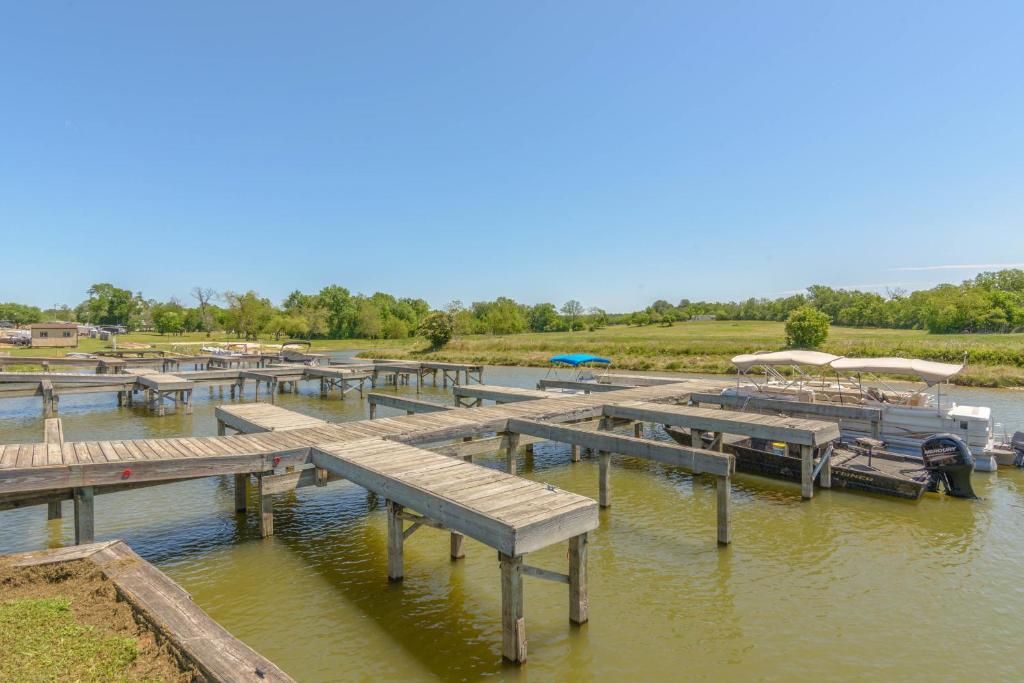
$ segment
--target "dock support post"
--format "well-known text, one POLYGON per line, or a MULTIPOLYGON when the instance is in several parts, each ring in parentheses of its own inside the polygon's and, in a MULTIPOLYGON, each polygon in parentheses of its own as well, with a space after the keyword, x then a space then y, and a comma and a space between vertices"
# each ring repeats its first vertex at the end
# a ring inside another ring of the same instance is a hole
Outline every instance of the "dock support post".
POLYGON ((78 545, 94 543, 94 487, 88 486, 75 488, 73 492, 74 510, 75 544, 78 545))
POLYGON ((643 438, 644 434, 644 425, 642 421, 638 421, 634 423, 634 434, 635 438, 643 438))
POLYGON ((274 520, 273 516, 272 497, 265 492, 264 481, 264 473, 259 474, 259 492, 258 490, 260 505, 260 533, 262 538, 266 538, 272 536, 274 532, 273 524, 274 520))
POLYGON ((451 532, 450 537, 450 556, 452 560, 461 559, 465 557, 464 542, 464 537, 462 534, 455 532, 451 532))
POLYGON ((502 445, 505 452, 507 472, 510 474, 516 474, 517 468, 517 453, 520 436, 518 433, 510 432, 505 432, 502 445))
POLYGON ((185 414, 188 415, 192 414, 193 410, 192 403, 193 389, 188 389, 183 392, 185 397, 185 414))
POLYGON ((726 545, 731 544, 731 486, 730 477, 726 476, 716 476, 717 512, 717 540, 719 544, 726 545))
POLYGON ((226 436, 226 431, 225 424, 222 420, 217 420, 217 436, 226 436))
POLYGON ((612 486, 610 476, 610 453, 606 451, 599 451, 599 505, 603 508, 611 507, 611 500, 612 486))
MULTIPOLYGON (((819 480, 820 487, 824 489, 830 489, 832 486, 832 475, 831 458, 822 463, 819 480)), ((829 453, 827 451, 821 455, 823 457, 829 453)))
POLYGON ((388 580, 393 581, 400 581, 404 578, 403 559, 403 522, 402 518, 403 506, 388 499, 386 503, 387 511, 387 560, 388 580))
POLYGON ((587 554, 588 535, 585 533, 569 539, 569 599, 570 621, 576 624, 582 624, 588 621, 589 605, 587 578, 587 554))
POLYGON ((527 644, 524 614, 522 570, 522 556, 512 557, 499 552, 499 562, 501 570, 502 622, 502 655, 506 659, 519 664, 527 660, 527 644))
POLYGON ((245 513, 247 510, 247 486, 249 478, 249 474, 236 474, 234 477, 234 501, 236 513, 245 513))
MULTIPOLYGON (((62 422, 60 418, 49 418, 44 423, 44 436, 43 441, 48 445, 55 445, 58 451, 64 442, 63 433, 62 422)), ((62 500, 48 502, 48 520, 62 519, 62 500)))
POLYGON ((575 444, 571 444, 571 461, 575 463, 580 461, 580 447, 575 444))
POLYGON ((374 420, 376 416, 376 410, 377 406, 375 402, 371 401, 369 403, 369 419, 374 420))
POLYGON ((801 461, 801 494, 803 499, 811 499, 813 496, 813 451, 810 445, 800 445, 801 461))

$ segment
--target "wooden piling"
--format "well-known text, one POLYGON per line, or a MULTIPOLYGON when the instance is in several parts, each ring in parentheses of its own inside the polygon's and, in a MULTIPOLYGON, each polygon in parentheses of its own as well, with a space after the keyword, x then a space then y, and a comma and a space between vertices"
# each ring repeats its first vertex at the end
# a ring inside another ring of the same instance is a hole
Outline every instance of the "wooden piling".
POLYGON ((234 493, 235 509, 236 513, 245 513, 247 510, 247 487, 249 478, 249 474, 236 474, 234 477, 234 493))
POLYGON ((717 539, 719 544, 726 545, 731 544, 731 485, 730 478, 726 476, 716 476, 717 518, 717 539))
POLYGON ((451 532, 450 537, 450 557, 454 560, 465 558, 464 541, 464 537, 462 534, 455 532, 451 532))
POLYGON ((402 514, 404 507, 389 500, 386 502, 387 514, 387 562, 388 580, 393 581, 401 581, 404 576, 403 547, 404 546, 402 514))
POLYGON ((505 453, 506 463, 506 471, 510 474, 516 474, 517 468, 517 453, 519 441, 519 434, 512 432, 506 432, 503 437, 503 441, 502 445, 505 453))
MULTIPOLYGON (((819 482, 820 488, 829 489, 832 487, 832 475, 831 456, 826 461, 822 463, 820 473, 819 482)), ((828 455, 828 452, 822 455, 828 455)))
POLYGON ((265 477, 262 472, 259 476, 259 488, 260 530, 261 537, 266 538, 272 536, 274 532, 274 523, 272 503, 272 496, 267 493, 265 487, 265 477))
POLYGON ((811 499, 813 496, 813 450, 811 446, 807 445, 800 445, 801 463, 801 494, 803 499, 811 499))
POLYGON ((571 461, 575 463, 580 461, 580 447, 575 444, 571 444, 571 461))
POLYGON ((611 506, 612 483, 610 477, 610 460, 611 454, 606 451, 599 451, 599 504, 603 509, 611 506))
POLYGON ((569 539, 569 599, 570 621, 577 624, 587 623, 589 616, 589 604, 587 579, 588 543, 588 534, 582 534, 569 539))
POLYGON ((644 434, 644 425, 642 421, 638 421, 634 423, 634 436, 637 438, 643 438, 644 434))
POLYGON ((502 654, 505 659, 517 663, 527 661, 527 644, 524 613, 522 572, 522 556, 512 557, 499 552, 499 561, 501 573, 502 621, 502 654))
POLYGON ((95 529, 94 524, 94 488, 90 486, 75 488, 73 492, 74 512, 75 544, 80 545, 94 542, 95 529))

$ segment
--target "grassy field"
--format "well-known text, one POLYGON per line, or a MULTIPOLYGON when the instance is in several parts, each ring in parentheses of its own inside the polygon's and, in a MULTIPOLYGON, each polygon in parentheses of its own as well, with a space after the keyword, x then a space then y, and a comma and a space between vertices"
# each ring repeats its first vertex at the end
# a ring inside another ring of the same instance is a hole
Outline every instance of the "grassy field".
MULTIPOLYGON (((366 357, 424 359, 504 365, 524 365, 543 366, 553 353, 588 352, 612 358, 615 368, 626 370, 661 370, 718 373, 732 372, 731 356, 761 350, 777 350, 783 348, 783 323, 751 321, 684 322, 670 327, 635 327, 615 326, 591 332, 525 334, 502 336, 475 335, 455 338, 440 352, 428 352, 424 340, 315 340, 313 351, 362 349, 366 357)), ((959 363, 967 355, 968 367, 958 378, 958 383, 979 386, 1024 386, 1024 334, 960 335, 933 335, 917 330, 862 329, 833 327, 823 350, 846 356, 904 356, 959 363)), ((169 337, 152 334, 120 335, 119 344, 127 342, 149 344, 157 348, 197 348, 207 341, 236 341, 232 336, 196 334, 169 337)), ((4 349, 16 356, 62 356, 66 349, 4 349)), ((84 338, 77 352, 101 351, 109 343, 84 338)))
MULTIPOLYGON (((668 327, 611 327, 591 332, 556 333, 457 337, 439 352, 427 353, 422 342, 417 346, 376 350, 366 354, 379 357, 416 358, 509 365, 545 365, 547 358, 556 353, 571 352, 588 352, 612 358, 615 368, 630 370, 661 370, 718 373, 733 372, 730 357, 743 353, 783 349, 784 331, 782 323, 753 321, 712 321, 683 323, 668 327)), ((958 383, 980 386, 1024 386, 1024 334, 982 335, 935 335, 913 330, 860 329, 833 327, 823 350, 845 356, 905 356, 960 363, 967 353, 969 366, 958 378, 958 383)))

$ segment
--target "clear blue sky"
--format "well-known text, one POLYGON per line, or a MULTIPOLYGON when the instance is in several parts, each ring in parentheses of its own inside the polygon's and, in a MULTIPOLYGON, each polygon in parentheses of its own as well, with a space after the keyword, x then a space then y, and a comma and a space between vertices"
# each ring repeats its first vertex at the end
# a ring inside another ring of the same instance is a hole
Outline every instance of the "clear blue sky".
POLYGON ((525 302, 578 300, 617 311, 635 309, 657 298, 729 299, 789 292, 810 285, 913 288, 972 277, 982 265, 1024 263, 1024 2, 864 2, 296 3, 240 2, 5 2, 0 14, 0 301, 76 304, 93 281, 110 281, 156 298, 186 297, 191 286, 257 290, 277 301, 294 288, 312 292, 333 281, 358 291, 425 297, 434 305, 509 295, 525 302))

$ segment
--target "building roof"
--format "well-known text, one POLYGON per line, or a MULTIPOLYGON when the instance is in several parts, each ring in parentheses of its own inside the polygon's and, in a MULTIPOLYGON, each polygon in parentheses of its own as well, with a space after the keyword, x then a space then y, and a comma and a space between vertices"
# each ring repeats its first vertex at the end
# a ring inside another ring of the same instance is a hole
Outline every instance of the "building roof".
POLYGON ((48 322, 45 323, 36 323, 28 325, 30 329, 78 329, 78 323, 48 322))

